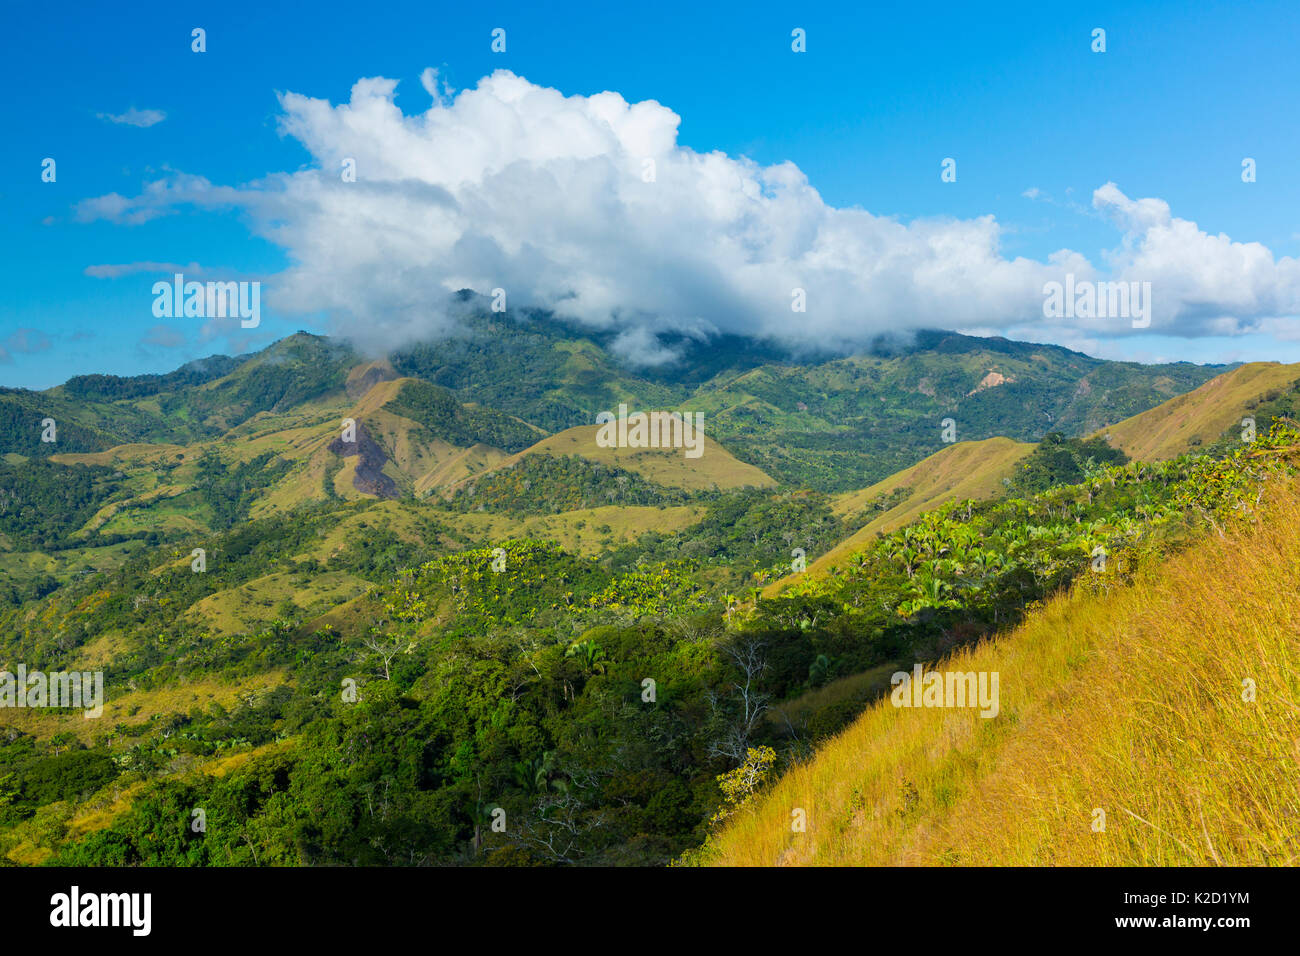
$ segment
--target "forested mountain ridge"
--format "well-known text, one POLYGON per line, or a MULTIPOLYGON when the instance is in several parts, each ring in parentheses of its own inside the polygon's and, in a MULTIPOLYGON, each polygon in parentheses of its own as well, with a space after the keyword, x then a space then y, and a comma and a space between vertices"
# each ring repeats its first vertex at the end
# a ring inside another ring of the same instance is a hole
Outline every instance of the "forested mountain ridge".
MULTIPOLYGON (((1180 363, 1158 366, 1103 361, 1061 348, 943 333, 920 333, 908 341, 881 339, 870 349, 852 357, 794 356, 758 342, 727 336, 708 341, 679 340, 680 360, 661 368, 641 368, 612 352, 614 337, 530 313, 518 315, 469 311, 456 337, 400 350, 389 357, 396 374, 446 388, 452 399, 512 416, 545 434, 592 423, 598 412, 619 406, 704 411, 707 434, 739 458, 783 482, 839 492, 867 486, 943 448, 940 420, 953 417, 960 441, 1000 436, 1031 442, 1051 430, 1083 435, 1191 390, 1227 368, 1180 363)), ((277 414, 344 392, 349 374, 365 360, 348 346, 300 332, 246 358, 215 357, 191 363, 171 374, 132 377, 80 376, 42 393, 9 389, 0 394, 0 450, 30 455, 99 451, 128 442, 179 443, 216 438, 260 413, 277 414), (59 422, 59 442, 42 442, 39 422, 48 416, 59 422)))
POLYGON ((784 762, 807 756, 880 693, 881 670, 981 639, 1033 612, 1035 601, 1073 583, 1098 545, 1141 559, 1189 540, 1287 467, 1288 431, 1269 437, 1266 395, 1251 397, 1262 425, 1255 446, 1228 430, 1207 454, 1159 466, 1126 464, 1123 453, 1082 439, 1095 418, 1207 380, 1214 368, 1116 366, 1055 348, 936 334, 855 357, 798 361, 751 342, 688 353, 679 370, 637 371, 616 361, 602 338, 533 318, 480 315, 458 340, 373 360, 321 337, 298 334, 244 360, 219 359, 140 379, 84 377, 43 393, 7 392, 22 430, 47 405, 64 417, 54 447, 7 446, 0 485, 0 665, 102 671, 104 718, 36 708, 0 712, 0 858, 16 863, 664 864, 702 845, 726 801, 718 783, 766 745, 784 762), (594 415, 618 408, 704 411, 705 457, 694 461, 677 449, 610 450, 595 446, 594 415), (1003 415, 1002 402, 1038 381, 1056 429, 1037 447, 1001 437, 976 442, 978 414, 1003 415), (884 466, 852 436, 869 434, 913 467, 874 485, 846 479, 884 466), (205 836, 185 828, 194 805, 208 811, 205 836), (957 524, 987 537, 941 544, 957 524), (475 336, 513 322, 497 349, 475 336), (941 441, 942 418, 954 418, 956 443, 941 441), (513 822, 502 834, 489 826, 497 809, 513 822), (830 553, 844 556, 844 570, 825 573, 830 553), (1110 380, 1119 394, 1094 394, 1092 383, 1110 380), (780 596, 764 588, 793 574, 780 596))
MULTIPOLYGON (((705 341, 664 339, 682 358, 668 367, 640 369, 615 355, 612 336, 531 312, 495 315, 468 298, 458 335, 370 362, 346 344, 300 332, 247 357, 214 356, 160 376, 81 375, 45 392, 6 390, 0 393, 0 450, 14 465, 27 458, 109 468, 115 477, 83 492, 78 507, 95 506, 60 546, 0 562, 0 584, 28 594, 70 574, 115 566, 142 544, 184 531, 219 531, 233 520, 291 510, 306 504, 378 496, 417 500, 460 494, 519 454, 582 455, 605 474, 579 497, 588 504, 631 503, 611 465, 638 472, 651 483, 697 490, 772 484, 844 494, 867 486, 944 448, 946 418, 958 443, 1004 433, 1024 441, 1058 429, 1075 435, 1205 382, 1217 369, 1183 364, 1150 367, 1096 360, 1061 348, 927 332, 908 340, 879 339, 865 354, 844 358, 790 355, 761 342, 728 337, 705 341), (701 411, 710 455, 692 463, 670 455, 614 456, 574 441, 600 412, 637 408, 701 411), (347 420, 356 422, 356 441, 343 440, 347 420)), ((668 500, 650 490, 643 502, 668 500)))

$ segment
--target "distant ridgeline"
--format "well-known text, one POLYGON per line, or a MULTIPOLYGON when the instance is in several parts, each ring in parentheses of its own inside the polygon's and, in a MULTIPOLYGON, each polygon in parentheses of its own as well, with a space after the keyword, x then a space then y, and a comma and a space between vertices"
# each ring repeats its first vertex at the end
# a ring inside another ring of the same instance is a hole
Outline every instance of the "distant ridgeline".
MULTIPOLYGON (((768 343, 725 336, 706 342, 665 336, 661 343, 676 350, 679 360, 651 369, 633 368, 614 354, 612 333, 591 330, 533 311, 496 315, 467 304, 454 336, 437 342, 405 348, 390 356, 394 374, 420 380, 406 385, 392 406, 453 445, 484 444, 513 454, 544 435, 592 423, 600 410, 690 408, 707 414, 709 436, 742 461, 787 484, 831 492, 864 488, 943 448, 940 421, 953 418, 958 442, 998 436, 1034 442, 1050 431, 1079 437, 1190 390, 1227 368, 1179 363, 1155 366, 1103 361, 1061 348, 929 331, 906 338, 882 338, 859 356, 797 359, 768 343)), ((249 357, 212 356, 163 375, 84 375, 48 391, 0 390, 0 452, 27 456, 100 451, 129 441, 186 444, 219 437, 259 413, 288 411, 342 393, 349 371, 363 360, 350 346, 300 332, 249 357), (40 440, 40 422, 49 417, 58 423, 58 446, 40 440)))
MULTIPOLYGON (((880 692, 878 675, 978 640, 1032 613, 1036 602, 1065 587, 1120 588, 1138 567, 1251 513, 1262 486, 1296 471, 1298 434, 1284 427, 1209 454, 1133 463, 1090 432, 1205 380, 1214 370, 1106 363, 1053 347, 940 335, 860 356, 800 363, 758 348, 687 352, 681 368, 633 371, 615 362, 604 338, 541 319, 468 317, 460 337, 371 364, 329 340, 300 333, 257 354, 139 380, 86 377, 56 390, 0 393, 7 456, 0 468, 0 661, 40 662, 43 671, 104 671, 103 720, 35 708, 5 715, 0 753, 0 858, 19 863, 206 865, 335 864, 665 864, 706 840, 723 799, 722 787, 761 747, 775 773, 808 756, 880 692), (924 490, 929 508, 856 540, 853 536, 912 497, 908 486, 855 496, 871 476, 942 450, 942 418, 954 418, 959 444, 1006 423, 1043 443, 989 483, 990 500, 945 501, 945 487, 918 473, 899 483, 924 490), (688 458, 684 416, 681 448, 644 447, 617 454, 596 442, 599 427, 618 445, 619 409, 703 409, 708 435, 703 456, 688 458), (54 448, 32 447, 31 424, 49 416, 61 423, 54 448), (205 833, 176 826, 195 806, 207 811, 205 833), (812 563, 851 539, 842 561, 823 571, 812 563), (795 583, 772 598, 763 588, 786 577, 795 583)), ((1289 390, 1255 406, 1256 416, 1292 399, 1289 390)))

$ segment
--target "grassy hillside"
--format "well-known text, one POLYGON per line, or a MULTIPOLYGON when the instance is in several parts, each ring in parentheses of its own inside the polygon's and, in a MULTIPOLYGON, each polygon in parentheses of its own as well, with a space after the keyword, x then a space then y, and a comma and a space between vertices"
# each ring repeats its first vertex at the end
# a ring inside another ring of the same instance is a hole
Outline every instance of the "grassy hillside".
MULTIPOLYGON (((1244 365, 1216 377, 1192 391, 1169 400, 1153 408, 1100 430, 1095 435, 1104 437, 1132 458, 1151 461, 1169 458, 1217 440, 1226 430, 1239 430, 1243 415, 1254 415, 1258 406, 1291 391, 1300 378, 1300 366, 1260 362, 1244 365)), ((1256 424, 1260 431, 1266 431, 1270 422, 1260 417, 1256 424)))
POLYGON ((1297 433, 1269 436, 1264 414, 1291 399, 1261 397, 1259 442, 1153 466, 1104 461, 1070 438, 1204 382, 1210 369, 1111 364, 1052 347, 929 333, 846 358, 782 355, 758 342, 669 340, 683 360, 649 371, 617 361, 606 336, 534 318, 467 315, 461 338, 372 361, 324 338, 298 334, 256 354, 139 378, 90 377, 47 392, 0 393, 0 670, 14 662, 103 670, 108 720, 86 720, 74 712, 27 708, 0 738, 0 859, 26 863, 509 865, 665 864, 703 841, 722 799, 717 780, 743 765, 748 746, 780 747, 783 767, 797 763, 863 712, 897 660, 931 659, 1004 631, 1082 574, 1097 547, 1127 559, 1180 546, 1252 509, 1259 481, 1292 467, 1297 433), (703 411, 706 451, 599 449, 594 416, 625 402, 632 408, 703 411), (54 448, 32 448, 31 417, 54 407, 62 436, 54 448), (210 809, 206 836, 173 832, 178 806, 210 809), (762 590, 806 558, 813 571, 776 595, 762 590), (484 828, 495 806, 509 810, 508 833, 484 828), (942 445, 939 422, 954 416, 960 443, 942 445), (1020 441, 1056 428, 1035 452, 1020 441))
POLYGON ((603 507, 570 511, 554 515, 536 515, 518 518, 478 513, 470 513, 446 518, 448 525, 474 540, 503 541, 518 537, 555 541, 566 550, 579 555, 595 557, 610 549, 632 544, 646 534, 672 535, 698 522, 705 510, 701 505, 657 507, 629 505, 612 505, 603 507))
POLYGON ((772 488, 777 482, 757 468, 739 460, 705 433, 702 454, 696 458, 687 458, 682 449, 601 448, 596 443, 597 425, 570 428, 542 440, 517 455, 503 461, 499 467, 508 468, 530 455, 547 455, 558 457, 573 455, 638 474, 655 484, 688 490, 728 489, 748 487, 772 488))
POLYGON ((1215 536, 1120 585, 1089 578, 1071 594, 1051 598, 1017 630, 935 664, 934 669, 1000 673, 1000 714, 987 720, 971 709, 898 709, 883 699, 807 763, 795 767, 713 839, 703 859, 717 865, 1287 865, 1300 860, 1300 798, 1295 785, 1300 752, 1300 607, 1294 599, 1294 571, 1300 564, 1300 491, 1294 483, 1271 490, 1261 521, 1225 537, 1215 536), (791 832, 794 809, 806 811, 807 832, 791 832), (1105 811, 1105 831, 1094 832, 1095 810, 1105 811))
MULTIPOLYGON (((892 476, 865 489, 836 496, 833 506, 835 512, 845 518, 860 515, 871 519, 848 538, 809 565, 806 573, 822 573, 842 562, 880 532, 894 529, 949 500, 969 498, 979 500, 992 497, 1004 491, 1003 479, 1011 475, 1016 464, 1030 452, 1034 446, 1004 438, 995 438, 982 441, 957 443, 892 476)), ((764 591, 764 596, 773 596, 798 579, 793 575, 771 584, 764 591)))
MULTIPOLYGON (((1088 571, 1098 546, 1115 558, 1106 586, 1119 590, 1133 565, 1252 515, 1261 488, 1296 472, 1300 433, 1282 428, 1223 459, 1189 455, 1166 464, 1105 466, 1080 483, 1021 498, 949 503, 876 540, 839 574, 806 577, 793 592, 740 609, 734 596, 797 546, 813 558, 844 534, 824 494, 756 489, 702 495, 703 515, 659 507, 635 514, 635 523, 662 524, 627 544, 604 514, 522 516, 456 512, 415 501, 326 501, 285 514, 251 517, 197 540, 207 551, 207 572, 194 573, 187 561, 193 538, 148 547, 117 568, 71 580, 42 596, 0 605, 0 662, 39 661, 48 669, 93 665, 104 670, 109 722, 86 721, 74 711, 28 709, 0 743, 0 855, 13 862, 112 865, 475 865, 659 864, 700 845, 722 805, 718 779, 733 779, 753 748, 778 748, 794 767, 859 715, 893 660, 929 660, 1003 630, 1088 571), (574 551, 550 542, 497 538, 521 522, 573 535, 574 551), (209 809, 209 829, 200 836, 171 826, 195 805, 209 809), (515 826, 498 835, 483 826, 496 806, 506 809, 515 826)), ((253 476, 230 481, 201 458, 196 464, 213 514, 234 514, 253 476)), ((1007 712, 1015 720, 1019 704, 1008 687, 1007 712)))
MULTIPOLYGON (((1267 432, 1274 416, 1293 416, 1300 407, 1300 366, 1253 362, 1221 375, 1196 389, 1095 433, 1091 438, 1103 440, 1133 459, 1155 463, 1198 449, 1225 452, 1241 444, 1241 420, 1246 415, 1254 416, 1258 433, 1267 432)), ((865 489, 835 496, 835 513, 851 520, 855 516, 870 518, 858 531, 809 566, 809 573, 822 573, 842 562, 877 534, 897 527, 948 500, 964 498, 985 499, 1005 492, 1005 479, 1015 479, 1034 446, 1000 437, 980 442, 959 442, 892 476, 865 489)), ((763 594, 771 598, 799 579, 793 575, 768 585, 763 594)))

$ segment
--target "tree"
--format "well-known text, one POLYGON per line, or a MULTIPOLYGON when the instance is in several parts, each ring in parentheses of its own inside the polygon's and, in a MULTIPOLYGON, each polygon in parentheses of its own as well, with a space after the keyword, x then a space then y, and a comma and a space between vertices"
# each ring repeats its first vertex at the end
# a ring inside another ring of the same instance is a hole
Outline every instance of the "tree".
POLYGON ((755 634, 741 633, 724 644, 722 649, 738 676, 730 685, 734 694, 730 701, 725 701, 715 692, 710 692, 709 701, 715 717, 723 723, 722 733, 709 745, 710 756, 724 756, 739 763, 744 760, 752 736, 767 709, 772 694, 760 690, 760 681, 768 666, 766 655, 766 640, 755 634), (729 718, 723 713, 732 709, 733 715, 729 718))
POLYGON ((747 749, 744 760, 739 767, 716 777, 723 795, 723 802, 709 822, 716 825, 734 814, 748 802, 765 781, 776 760, 776 751, 768 745, 747 749))
POLYGON ((391 662, 403 651, 409 652, 414 649, 414 644, 401 634, 386 634, 377 628, 371 628, 367 636, 362 639, 363 646, 375 656, 381 660, 385 680, 391 680, 391 662))
POLYGON ((605 652, 594 641, 588 640, 570 645, 565 654, 565 658, 576 658, 588 673, 605 673, 607 668, 605 652))

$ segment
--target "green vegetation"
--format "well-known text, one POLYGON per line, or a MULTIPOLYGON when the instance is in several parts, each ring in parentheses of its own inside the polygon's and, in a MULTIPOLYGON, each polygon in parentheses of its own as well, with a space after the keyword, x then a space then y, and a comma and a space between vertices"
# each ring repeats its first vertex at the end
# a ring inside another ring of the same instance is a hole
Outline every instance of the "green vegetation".
POLYGON ((184 388, 160 394, 157 399, 159 408, 169 421, 177 418, 202 421, 216 433, 241 423, 259 412, 284 410, 343 388, 349 368, 357 362, 357 355, 349 348, 321 337, 299 332, 243 362, 228 374, 198 388, 184 388))
POLYGON ((418 422, 428 433, 453 445, 465 447, 481 443, 512 452, 523 450, 541 437, 538 431, 515 419, 495 411, 462 405, 447 389, 425 382, 406 382, 396 399, 387 406, 393 412, 418 422))
POLYGON ((1232 463, 1191 469, 1175 495, 1212 530, 1181 550, 1156 545, 1144 566, 1083 573, 1074 587, 1051 596, 1018 627, 925 663, 927 672, 1001 675, 997 719, 984 719, 978 707, 901 708, 879 699, 839 735, 756 793, 687 861, 730 866, 1287 866, 1295 861, 1300 800, 1295 777, 1300 610, 1294 598, 1294 570, 1300 563, 1300 499, 1294 474, 1300 459, 1295 431, 1247 451, 1232 463), (791 833, 791 806, 808 808, 804 832, 791 833))
MULTIPOLYGON (((274 669, 283 676, 276 689, 249 694, 234 711, 215 706, 123 725, 77 745, 82 790, 70 797, 41 783, 55 740, 15 738, 26 769, 7 783, 12 850, 41 839, 59 863, 663 863, 696 845, 746 790, 735 770, 770 746, 783 764, 852 719, 861 705, 827 700, 824 708, 779 721, 765 719, 773 706, 888 660, 937 654, 1021 618, 1028 606, 1094 568, 1098 547, 1106 549, 1111 586, 1149 556, 1177 547, 1200 528, 1230 520, 1270 476, 1284 474, 1300 434, 1282 429, 1223 460, 1191 455, 1164 464, 1108 466, 1084 482, 1026 498, 950 504, 875 542, 845 571, 811 579, 778 598, 740 606, 692 560, 626 562, 583 559, 541 542, 520 541, 447 553, 379 581, 336 626, 281 619, 262 632, 213 640, 169 610, 300 553, 330 521, 326 508, 275 524, 258 523, 213 542, 214 571, 194 576, 184 564, 151 574, 137 562, 109 581, 91 580, 48 598, 44 619, 58 622, 59 639, 14 620, 27 659, 68 660, 96 635, 126 631, 151 635, 117 656, 109 681, 148 693, 178 682, 235 681, 274 669), (111 778, 113 790, 140 782, 145 788, 107 825, 77 839, 47 818, 58 801, 97 802, 84 792, 111 778), (247 760, 217 777, 202 768, 225 753, 249 753, 247 760), (209 814, 205 835, 186 831, 187 807, 209 814), (485 824, 499 806, 513 823, 501 834, 485 824), (357 699, 347 699, 347 680, 357 681, 357 699)), ((688 536, 732 560, 753 560, 754 533, 783 521, 813 545, 830 512, 818 496, 750 492, 719 499, 688 536)), ((309 573, 311 562, 291 562, 292 573, 309 573)))
POLYGON ((595 414, 627 402, 630 408, 694 407, 706 411, 706 433, 741 459, 789 485, 831 492, 861 489, 941 449, 940 421, 951 415, 958 423, 960 441, 1000 436, 1036 442, 1049 430, 1082 436, 1193 389, 1226 368, 1185 363, 1157 366, 1102 361, 1057 347, 969 337, 953 333, 923 332, 908 341, 881 340, 867 355, 817 360, 802 365, 752 342, 725 340, 704 347, 683 342, 683 360, 660 374, 623 369, 606 350, 613 336, 529 314, 514 316, 475 312, 467 304, 460 337, 433 345, 412 347, 392 357, 396 371, 449 388, 459 399, 503 411, 552 432, 593 422, 595 414))
POLYGON ((218 355, 188 363, 171 373, 161 375, 151 374, 128 377, 98 374, 76 376, 68 380, 63 387, 68 396, 82 401, 112 401, 142 398, 186 387, 201 385, 229 374, 241 364, 241 359, 218 355))
POLYGON ((1104 466, 1127 463, 1129 457, 1100 438, 1084 439, 1068 438, 1058 431, 1048 434, 1020 464, 1015 475, 1011 480, 1011 485, 1019 494, 1035 494, 1063 484, 1076 484, 1098 473, 1104 466))
POLYGON ((906 652, 924 660, 1019 620, 1029 605, 1062 588, 1090 569, 1129 575, 1142 558, 1177 547, 1191 535, 1219 525, 1242 510, 1266 480, 1288 466, 1270 452, 1292 448, 1300 434, 1279 424, 1271 434, 1223 459, 1191 455, 1165 462, 1102 467, 1081 483, 1057 486, 1037 495, 982 502, 951 502, 886 535, 828 575, 809 578, 775 598, 758 600, 749 626, 776 632, 804 631, 816 634, 815 649, 854 673, 906 652))
POLYGON ((549 322, 469 316, 463 339, 393 357, 404 382, 382 409, 416 423, 414 432, 372 431, 390 445, 423 438, 434 450, 392 448, 383 468, 402 471, 404 500, 360 499, 332 482, 342 462, 328 447, 358 397, 344 392, 352 352, 303 333, 254 356, 136 380, 89 376, 47 393, 3 393, 26 426, 39 405, 59 404, 82 444, 110 450, 69 464, 34 460, 26 436, 0 465, 0 572, 0 666, 103 670, 107 696, 102 720, 50 710, 12 711, 0 735, 0 858, 19 863, 197 865, 361 864, 438 865, 666 864, 703 843, 717 822, 739 816, 769 781, 855 719, 881 689, 880 669, 969 645, 1024 618, 1039 601, 1091 574, 1104 551, 1107 585, 1249 510, 1262 484, 1289 471, 1296 434, 1283 426, 1251 445, 1157 463, 1129 463, 1102 442, 1077 439, 1099 408, 1130 410, 1204 378, 1204 369, 1113 366, 1052 348, 939 335, 860 357, 799 366, 752 343, 697 356, 675 371, 627 373, 609 359, 603 337, 549 322), (937 419, 959 407, 964 439, 1005 415, 1026 436, 1052 411, 1059 428, 1025 462, 1001 500, 951 502, 873 539, 866 533, 832 574, 807 573, 778 597, 761 597, 764 586, 812 562, 912 496, 907 486, 853 498, 852 513, 838 516, 827 493, 919 459, 938 445, 937 419), (498 468, 503 456, 619 403, 664 408, 689 401, 705 409, 709 438, 788 482, 774 488, 681 490, 622 467, 537 451, 498 468), (644 527, 630 541, 590 508, 634 506, 644 527), (1112 381, 1112 395, 1079 402, 1081 379, 1112 381), (657 510, 689 504, 688 517, 650 529, 657 510), (538 538, 583 532, 581 548, 538 538), (206 831, 189 828, 193 809, 205 810, 206 831))
POLYGON ((613 568, 630 567, 642 562, 682 557, 711 567, 714 579, 737 589, 748 581, 754 584, 788 573, 793 563, 795 549, 801 549, 809 562, 841 540, 852 529, 833 515, 825 496, 812 492, 763 492, 749 490, 718 497, 708 505, 702 520, 675 535, 649 533, 610 555, 613 568))
POLYGON ((120 495, 123 489, 122 475, 110 468, 99 466, 69 466, 34 459, 18 466, 0 462, 0 532, 13 544, 29 550, 54 550, 71 546, 68 536, 85 524, 102 505, 120 495))
POLYGON ((554 514, 609 505, 673 505, 687 503, 703 496, 654 483, 635 473, 573 455, 559 457, 543 454, 533 454, 525 457, 509 468, 497 470, 458 489, 451 500, 451 507, 461 511, 488 511, 515 515, 554 514))
POLYGON ((291 463, 276 458, 274 452, 266 452, 249 461, 238 463, 232 468, 212 450, 208 450, 199 461, 195 486, 205 504, 212 512, 211 528, 216 529, 227 529, 247 516, 250 508, 261 492, 271 486, 288 472, 291 463))
POLYGON ((882 515, 910 498, 913 493, 912 487, 900 485, 887 491, 875 495, 860 508, 845 520, 845 526, 852 528, 862 527, 871 523, 882 515))

